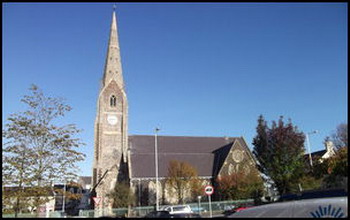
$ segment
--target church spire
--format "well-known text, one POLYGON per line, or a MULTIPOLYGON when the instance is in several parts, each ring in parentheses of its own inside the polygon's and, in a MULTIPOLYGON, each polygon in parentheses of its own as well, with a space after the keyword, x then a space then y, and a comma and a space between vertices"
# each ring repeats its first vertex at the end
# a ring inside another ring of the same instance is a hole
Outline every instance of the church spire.
MULTIPOLYGON (((97 197, 101 197, 106 198, 106 196, 115 186, 117 181, 122 177, 128 178, 128 172, 127 165, 129 156, 128 153, 128 104, 123 82, 121 60, 119 46, 116 13, 114 7, 112 14, 112 21, 110 25, 110 31, 105 64, 102 82, 102 87, 99 92, 97 104, 97 111, 94 130, 95 135, 94 146, 93 179, 93 185, 99 184, 95 189, 97 197), (107 175, 102 175, 108 171, 107 175), (103 181, 100 180, 103 176, 103 181)), ((103 200, 101 206, 105 208, 113 206, 110 200, 103 200)))
POLYGON ((107 84, 113 79, 115 80, 120 88, 123 88, 123 82, 122 71, 121 62, 120 51, 118 35, 117 24, 116 14, 115 10, 116 6, 114 5, 113 7, 112 20, 110 28, 110 32, 108 46, 106 60, 104 73, 103 82, 103 87, 107 84))
POLYGON ((113 6, 112 21, 110 29, 110 35, 109 42, 109 46, 113 45, 117 45, 118 43, 117 25, 116 21, 116 17, 115 6, 113 6))

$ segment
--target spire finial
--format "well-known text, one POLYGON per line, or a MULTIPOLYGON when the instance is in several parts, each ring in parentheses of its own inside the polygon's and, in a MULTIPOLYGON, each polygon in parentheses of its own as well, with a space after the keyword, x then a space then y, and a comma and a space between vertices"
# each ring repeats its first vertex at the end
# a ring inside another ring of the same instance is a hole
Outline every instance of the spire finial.
POLYGON ((115 13, 116 9, 116 4, 113 4, 113 10, 115 13))

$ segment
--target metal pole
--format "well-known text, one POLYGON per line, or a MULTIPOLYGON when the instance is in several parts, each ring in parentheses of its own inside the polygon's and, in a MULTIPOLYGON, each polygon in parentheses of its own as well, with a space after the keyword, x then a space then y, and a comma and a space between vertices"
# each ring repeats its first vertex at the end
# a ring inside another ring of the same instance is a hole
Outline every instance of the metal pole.
POLYGON ((210 214, 210 218, 212 218, 212 213, 211 200, 211 195, 209 195, 209 206, 210 214))
POLYGON ((313 166, 312 157, 311 156, 310 143, 308 134, 314 134, 318 133, 318 130, 317 130, 310 132, 306 133, 306 138, 308 146, 309 156, 310 163, 311 167, 313 166))
POLYGON ((157 127, 155 130, 155 163, 156 179, 156 211, 160 210, 159 209, 158 192, 158 160, 157 139, 157 133, 159 130, 157 127))
POLYGON ((65 211, 65 195, 66 187, 66 183, 64 180, 63 190, 63 194, 62 209, 62 213, 66 212, 65 211))
POLYGON ((198 196, 198 212, 200 216, 201 212, 200 209, 201 205, 200 204, 201 196, 198 196))
POLYGON ((299 191, 302 192, 303 190, 300 183, 298 184, 299 188, 299 191))
POLYGON ((138 183, 138 196, 139 198, 138 199, 138 203, 140 207, 141 205, 141 181, 139 178, 138 183))
POLYGON ((104 208, 105 206, 104 201, 104 197, 101 197, 102 203, 101 201, 102 207, 102 216, 104 216, 104 208))
POLYGON ((308 133, 306 133, 306 138, 308 146, 309 158, 310 163, 311 167, 313 166, 311 154, 310 145, 308 135, 308 133))
MULTIPOLYGON (((141 206, 141 194, 142 196, 141 191, 141 181, 142 180, 138 179, 138 186, 139 190, 137 191, 139 191, 138 196, 139 194, 138 204, 140 208, 141 206)), ((140 211, 142 210, 138 209, 137 215, 140 216, 140 211)))

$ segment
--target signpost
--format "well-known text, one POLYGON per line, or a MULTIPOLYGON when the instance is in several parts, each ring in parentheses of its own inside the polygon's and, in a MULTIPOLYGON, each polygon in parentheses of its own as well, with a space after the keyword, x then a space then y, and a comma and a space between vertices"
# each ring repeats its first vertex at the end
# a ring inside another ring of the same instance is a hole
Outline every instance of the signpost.
POLYGON ((45 217, 46 215, 46 205, 40 205, 39 208, 39 216, 41 217, 45 217))
POLYGON ((214 192, 214 187, 210 185, 207 185, 204 190, 206 195, 208 196, 209 203, 210 217, 211 218, 212 218, 212 214, 211 201, 211 196, 214 192))
POLYGON ((97 217, 101 216, 102 215, 103 217, 103 208, 104 207, 100 206, 102 198, 103 197, 92 197, 93 200, 95 205, 95 209, 94 216, 97 217), (96 210, 96 206, 97 208, 97 213, 96 210))

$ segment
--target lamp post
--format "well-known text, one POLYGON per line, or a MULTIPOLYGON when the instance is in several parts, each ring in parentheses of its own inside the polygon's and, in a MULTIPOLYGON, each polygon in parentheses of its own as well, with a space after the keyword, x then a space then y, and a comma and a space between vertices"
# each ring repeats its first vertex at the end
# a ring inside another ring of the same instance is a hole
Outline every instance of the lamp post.
POLYGON ((201 207, 200 204, 201 196, 196 197, 198 198, 198 210, 199 216, 201 214, 200 207, 201 207))
POLYGON ((62 204, 62 215, 65 211, 65 197, 66 185, 66 181, 64 181, 63 189, 62 204))
POLYGON ((155 164, 156 180, 156 211, 160 210, 159 209, 158 192, 158 160, 157 139, 157 133, 160 129, 159 128, 155 128, 155 164))
POLYGON ((318 133, 318 130, 317 130, 310 132, 306 133, 306 138, 308 146, 309 155, 309 159, 311 167, 313 166, 311 154, 310 145, 309 137, 308 135, 314 134, 318 133))

